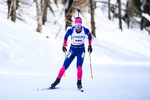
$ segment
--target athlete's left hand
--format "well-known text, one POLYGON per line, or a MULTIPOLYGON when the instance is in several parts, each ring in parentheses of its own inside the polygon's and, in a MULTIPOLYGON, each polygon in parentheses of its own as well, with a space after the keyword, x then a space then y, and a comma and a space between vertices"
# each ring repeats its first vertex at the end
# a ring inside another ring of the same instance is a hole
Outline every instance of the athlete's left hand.
POLYGON ((64 46, 63 45, 62 49, 65 54, 67 52, 67 48, 64 46))
POLYGON ((92 51, 92 46, 88 46, 88 52, 91 53, 92 51))

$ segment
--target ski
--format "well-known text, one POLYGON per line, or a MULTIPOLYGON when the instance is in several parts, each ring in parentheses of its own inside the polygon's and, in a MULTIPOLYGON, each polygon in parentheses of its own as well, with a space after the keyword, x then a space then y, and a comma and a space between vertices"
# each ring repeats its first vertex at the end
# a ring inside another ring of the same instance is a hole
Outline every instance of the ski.
POLYGON ((81 92, 84 92, 84 90, 82 89, 77 89, 81 92))
MULTIPOLYGON (((41 89, 37 88, 38 91, 48 90, 52 90, 59 89, 59 87, 53 87, 55 88, 48 87, 50 88, 43 88, 41 89)), ((79 90, 77 91, 84 92, 84 90, 82 89, 77 89, 79 90)))
POLYGON ((50 88, 45 88, 39 89, 37 88, 38 91, 47 90, 51 90, 58 89, 58 87, 53 87, 55 88, 48 87, 50 88))

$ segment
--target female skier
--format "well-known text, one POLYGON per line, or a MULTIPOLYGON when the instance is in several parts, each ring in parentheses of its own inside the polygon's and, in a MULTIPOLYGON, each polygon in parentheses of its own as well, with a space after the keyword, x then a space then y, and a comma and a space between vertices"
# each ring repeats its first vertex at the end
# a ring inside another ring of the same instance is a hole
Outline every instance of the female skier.
POLYGON ((55 86, 59 84, 60 80, 67 69, 75 57, 77 57, 77 85, 78 89, 81 89, 82 87, 82 82, 81 84, 82 76, 82 65, 84 60, 85 52, 85 48, 84 43, 85 35, 89 36, 88 37, 88 52, 91 53, 92 51, 92 45, 91 47, 92 38, 91 34, 88 29, 83 26, 82 25, 82 19, 79 17, 78 16, 75 20, 75 26, 69 29, 68 30, 64 37, 64 40, 62 49, 64 53, 68 52, 67 53, 66 56, 65 60, 61 69, 60 70, 56 79, 54 82, 55 83, 52 83, 50 88, 55 88, 55 86), (67 40, 70 35, 71 35, 71 45, 69 51, 67 52, 67 48, 66 47, 67 40))

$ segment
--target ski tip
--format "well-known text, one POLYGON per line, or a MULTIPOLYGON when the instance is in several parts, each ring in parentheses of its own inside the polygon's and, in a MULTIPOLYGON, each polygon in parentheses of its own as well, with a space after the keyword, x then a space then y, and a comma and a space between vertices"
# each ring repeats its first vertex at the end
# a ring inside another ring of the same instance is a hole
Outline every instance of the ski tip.
POLYGON ((45 88, 39 89, 37 88, 38 91, 47 90, 51 90, 58 89, 58 87, 52 87, 54 88, 50 87, 49 88, 45 88))
POLYGON ((37 90, 39 91, 38 87, 37 90))

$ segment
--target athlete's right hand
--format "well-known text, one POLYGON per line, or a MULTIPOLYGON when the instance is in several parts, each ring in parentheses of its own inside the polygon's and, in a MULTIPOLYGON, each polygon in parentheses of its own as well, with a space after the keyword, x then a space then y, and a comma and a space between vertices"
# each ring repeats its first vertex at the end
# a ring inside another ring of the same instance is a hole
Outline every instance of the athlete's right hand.
POLYGON ((64 46, 63 45, 62 49, 65 54, 67 52, 67 48, 64 46))
POLYGON ((92 46, 88 46, 88 52, 91 53, 92 53, 92 46))

